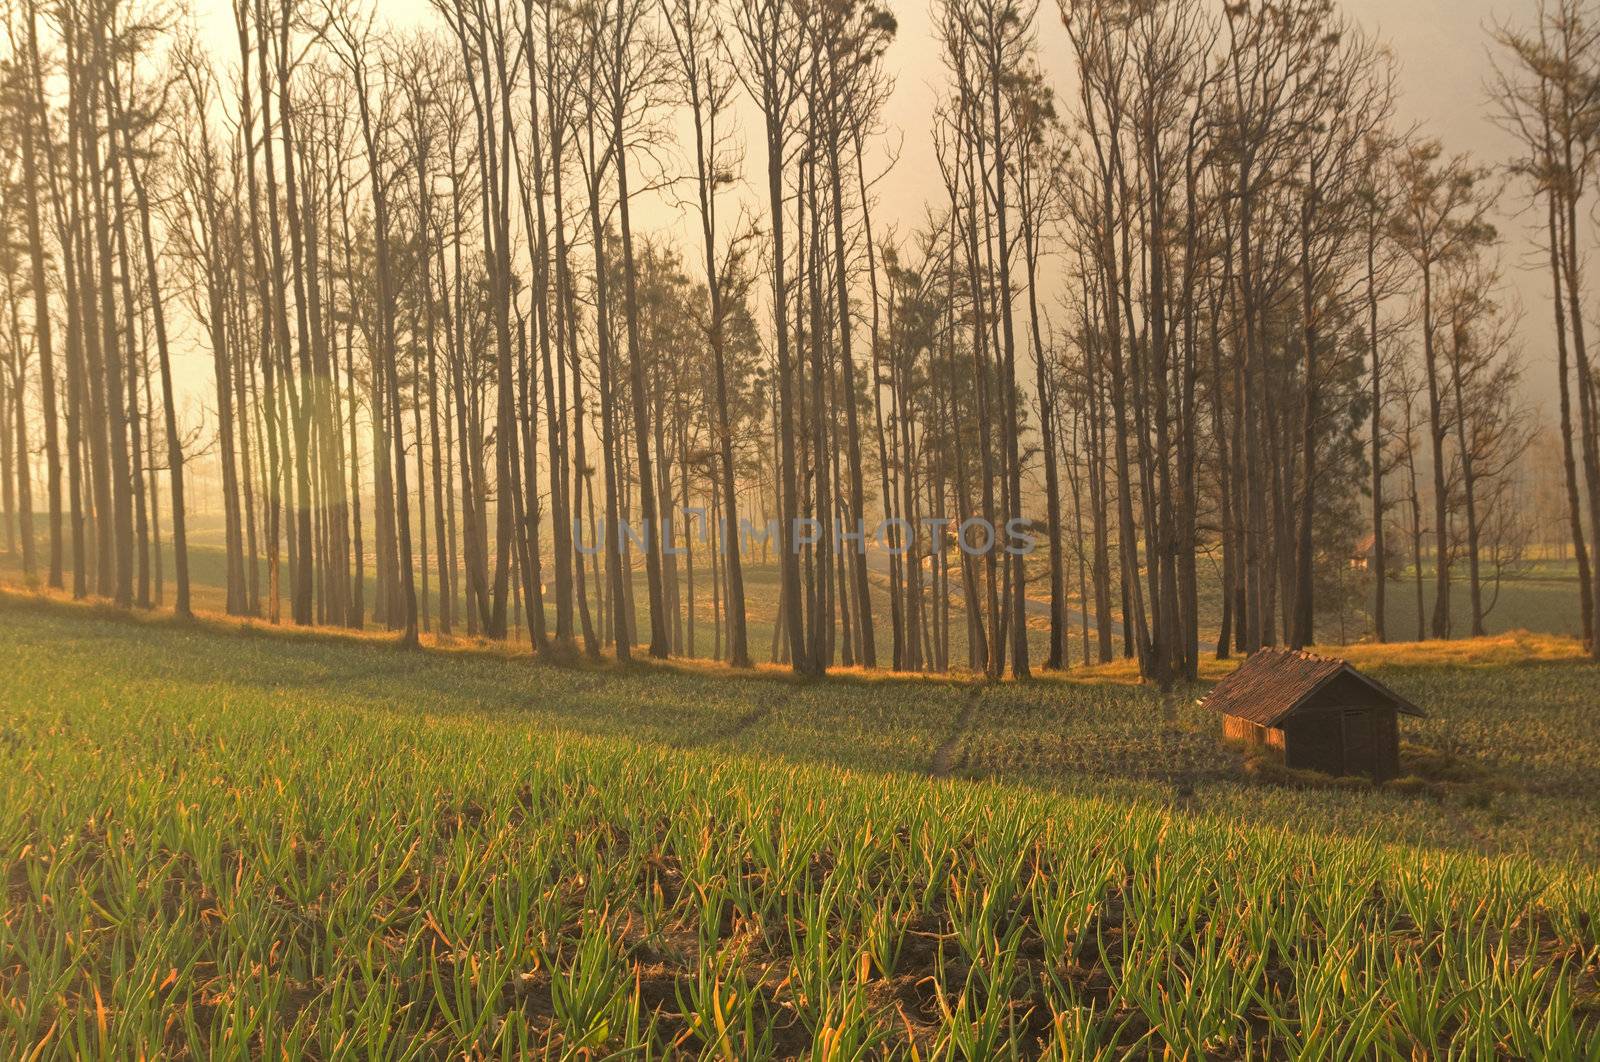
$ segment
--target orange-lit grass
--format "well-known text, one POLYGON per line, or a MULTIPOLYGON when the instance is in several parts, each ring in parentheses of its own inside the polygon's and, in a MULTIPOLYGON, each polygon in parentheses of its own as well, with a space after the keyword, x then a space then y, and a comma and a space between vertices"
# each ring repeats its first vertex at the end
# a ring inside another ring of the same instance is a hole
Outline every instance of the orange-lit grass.
MULTIPOLYGON (((1577 663, 1589 659, 1584 645, 1578 639, 1523 631, 1480 638, 1417 642, 1373 643, 1311 647, 1312 652, 1344 659, 1359 667, 1410 667, 1499 668, 1538 664, 1577 663)), ((1133 684, 1140 682, 1137 660, 1122 658, 1107 664, 1075 669, 1062 677, 1068 681, 1110 682, 1133 684)), ((1220 661, 1212 653, 1202 653, 1198 677, 1210 681, 1220 680, 1237 668, 1244 657, 1237 654, 1220 661)))
MULTIPOLYGON (((1586 648, 1576 638, 1517 631, 1482 638, 1416 642, 1368 643, 1312 648, 1316 652, 1341 657, 1360 667, 1424 667, 1489 668, 1580 662, 1588 658, 1586 648)), ((169 610, 122 609, 103 598, 75 599, 66 592, 0 582, 0 599, 33 604, 141 624, 189 625, 219 633, 240 633, 317 642, 394 644, 396 633, 375 626, 359 630, 327 626, 305 627, 199 609, 192 620, 181 620, 169 610)), ((640 646, 625 665, 606 650, 597 661, 576 650, 545 661, 584 670, 602 671, 615 668, 656 669, 709 677, 719 675, 763 676, 782 681, 801 681, 787 665, 764 662, 740 670, 710 659, 678 657, 667 661, 652 660, 640 646)), ((483 656, 506 660, 531 657, 532 649, 525 643, 437 633, 420 635, 421 651, 462 656, 483 656)), ((1035 667, 1034 679, 1063 683, 1135 685, 1141 683, 1136 659, 1120 658, 1110 663, 1051 673, 1035 667)), ((837 667, 828 670, 827 679, 848 682, 967 682, 975 677, 958 666, 947 674, 896 672, 885 668, 837 667)), ((1224 661, 1202 652, 1198 677, 1204 681, 1218 681, 1236 668, 1243 657, 1236 655, 1224 661)))

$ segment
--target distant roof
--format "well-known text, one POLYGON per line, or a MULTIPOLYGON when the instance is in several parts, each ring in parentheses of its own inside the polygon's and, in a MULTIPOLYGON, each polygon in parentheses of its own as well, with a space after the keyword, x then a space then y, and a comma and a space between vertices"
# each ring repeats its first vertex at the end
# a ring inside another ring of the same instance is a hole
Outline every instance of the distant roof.
POLYGON ((1380 682, 1359 672, 1345 660, 1282 648, 1265 648, 1252 655, 1235 671, 1215 687, 1204 701, 1205 705, 1226 714, 1269 727, 1276 726, 1334 679, 1346 674, 1365 684, 1405 714, 1421 717, 1425 714, 1416 706, 1380 682))

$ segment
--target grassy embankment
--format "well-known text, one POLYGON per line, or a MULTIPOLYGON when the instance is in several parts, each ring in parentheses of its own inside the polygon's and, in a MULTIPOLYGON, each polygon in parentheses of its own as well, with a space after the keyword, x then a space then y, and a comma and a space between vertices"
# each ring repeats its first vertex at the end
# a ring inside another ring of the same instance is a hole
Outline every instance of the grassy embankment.
MULTIPOLYGON (((1524 631, 1568 637, 1580 634, 1579 588, 1573 561, 1543 557, 1508 575, 1497 589, 1486 589, 1491 608, 1485 626, 1492 636, 1524 631)), ((199 519, 190 528, 190 561, 194 607, 219 613, 225 608, 225 567, 221 527, 214 519, 199 519)), ((750 650, 757 660, 770 659, 778 600, 778 574, 775 564, 747 561, 745 569, 750 650)), ((695 651, 681 655, 709 657, 716 652, 709 557, 703 548, 696 553, 695 631, 681 633, 695 651)), ((1414 569, 1404 569, 1390 582, 1388 613, 1389 635, 1400 640, 1418 635, 1414 569)), ((1030 566, 1030 596, 1037 602, 1029 617, 1030 650, 1035 667, 1046 657, 1048 646, 1048 581, 1041 553, 1030 566)), ((1316 625, 1319 638, 1328 644, 1361 642, 1371 636, 1370 600, 1366 612, 1351 608, 1320 614, 1316 625)), ((892 634, 886 557, 870 564, 878 661, 886 665, 891 658, 892 634)), ((1201 641, 1215 640, 1221 620, 1217 565, 1207 562, 1201 564, 1198 607, 1201 641)), ((951 599, 950 660, 955 667, 968 660, 966 619, 958 593, 951 599)), ((1459 565, 1452 586, 1452 630, 1459 635, 1470 630, 1470 610, 1464 565, 1459 565)), ((1069 659, 1074 665, 1082 663, 1085 647, 1082 632, 1085 603, 1075 594, 1069 594, 1069 659)), ((642 570, 635 570, 633 581, 637 622, 648 638, 648 601, 642 570)), ((0 551, 0 584, 23 585, 19 554, 0 551)), ((439 616, 438 577, 431 571, 425 596, 420 576, 416 586, 431 618, 439 616)), ((377 597, 374 562, 368 557, 364 592, 369 624, 377 597)), ((512 599, 513 639, 526 645, 527 632, 519 601, 512 599)), ((163 551, 166 603, 170 604, 174 561, 169 542, 163 551)), ((1424 621, 1433 602, 1432 568, 1424 566, 1424 621)), ((45 520, 41 514, 35 522, 41 564, 44 553, 45 520)), ((680 558, 680 591, 687 601, 686 558, 680 558)), ((264 560, 258 565, 258 579, 264 595, 267 579, 264 560)), ((1121 617, 1116 614, 1112 626, 1120 649, 1121 617)), ((546 602, 547 622, 553 626, 553 603, 546 602)), ((457 635, 464 632, 458 604, 457 635)), ((598 584, 590 571, 590 590, 598 584)), ((287 620, 288 601, 281 602, 287 620)))

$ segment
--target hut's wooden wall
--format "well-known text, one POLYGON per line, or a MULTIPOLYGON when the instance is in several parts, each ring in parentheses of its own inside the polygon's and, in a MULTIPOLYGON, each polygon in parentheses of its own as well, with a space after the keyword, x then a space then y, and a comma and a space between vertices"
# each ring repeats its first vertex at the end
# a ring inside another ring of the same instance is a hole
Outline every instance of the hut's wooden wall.
POLYGON ((1276 728, 1269 728, 1235 716, 1224 716, 1224 735, 1227 739, 1243 743, 1249 748, 1266 752, 1270 757, 1278 762, 1284 762, 1285 736, 1283 730, 1276 728))
POLYGON ((1292 768, 1315 770, 1336 775, 1366 775, 1380 781, 1395 777, 1399 773, 1398 750, 1398 719, 1396 710, 1384 699, 1374 696, 1363 686, 1366 696, 1349 696, 1350 691, 1329 687, 1285 722, 1283 729, 1286 739, 1285 763, 1292 768))
POLYGON ((1322 710, 1306 707, 1284 722, 1283 729, 1286 741, 1285 765, 1295 769, 1312 770, 1338 776, 1347 772, 1344 760, 1342 719, 1339 710, 1322 710))

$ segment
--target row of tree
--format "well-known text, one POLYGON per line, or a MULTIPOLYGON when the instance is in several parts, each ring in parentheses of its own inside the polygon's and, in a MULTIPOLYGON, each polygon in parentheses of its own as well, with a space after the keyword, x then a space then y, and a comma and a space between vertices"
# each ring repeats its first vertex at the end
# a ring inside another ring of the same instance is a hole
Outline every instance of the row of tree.
POLYGON ((1042 67, 1035 4, 1013 0, 941 0, 933 12, 945 83, 930 124, 943 194, 909 233, 874 221, 894 17, 867 0, 435 0, 432 28, 397 34, 345 0, 233 0, 236 54, 212 56, 168 9, 128 0, 9 0, 0 79, 0 337, 5 502, 28 576, 143 607, 164 597, 162 513, 175 555, 175 608, 191 611, 185 465, 216 469, 227 611, 302 624, 386 625, 414 645, 422 630, 506 638, 523 623, 540 652, 694 654, 709 595, 714 656, 748 666, 746 565, 777 558, 771 657, 812 675, 836 664, 947 669, 1028 675, 1033 602, 1048 597, 1047 669, 1128 653, 1154 681, 1194 677, 1200 655, 1306 643, 1350 594, 1352 560, 1375 573, 1374 634, 1387 639, 1390 583, 1412 572, 1420 637, 1453 635, 1451 593, 1463 565, 1475 635, 1527 537, 1524 454, 1533 431, 1490 218, 1506 181, 1530 193, 1542 212, 1555 314, 1565 501, 1590 645, 1600 593, 1600 397, 1584 330, 1584 207, 1600 157, 1600 44, 1583 0, 1541 0, 1531 32, 1498 31, 1494 111, 1526 150, 1498 174, 1396 125, 1392 57, 1328 0, 1214 5, 1197 0, 1086 0, 1061 7, 1075 70, 1042 67), (210 366, 200 423, 185 426, 172 364, 179 349, 204 351, 210 366), (1038 553, 962 547, 975 533, 1020 525, 1038 535, 1038 553), (639 218, 666 203, 691 223, 642 232, 639 218), (770 514, 779 536, 763 544, 737 530, 770 514), (860 550, 855 535, 881 524, 891 549, 860 550))

